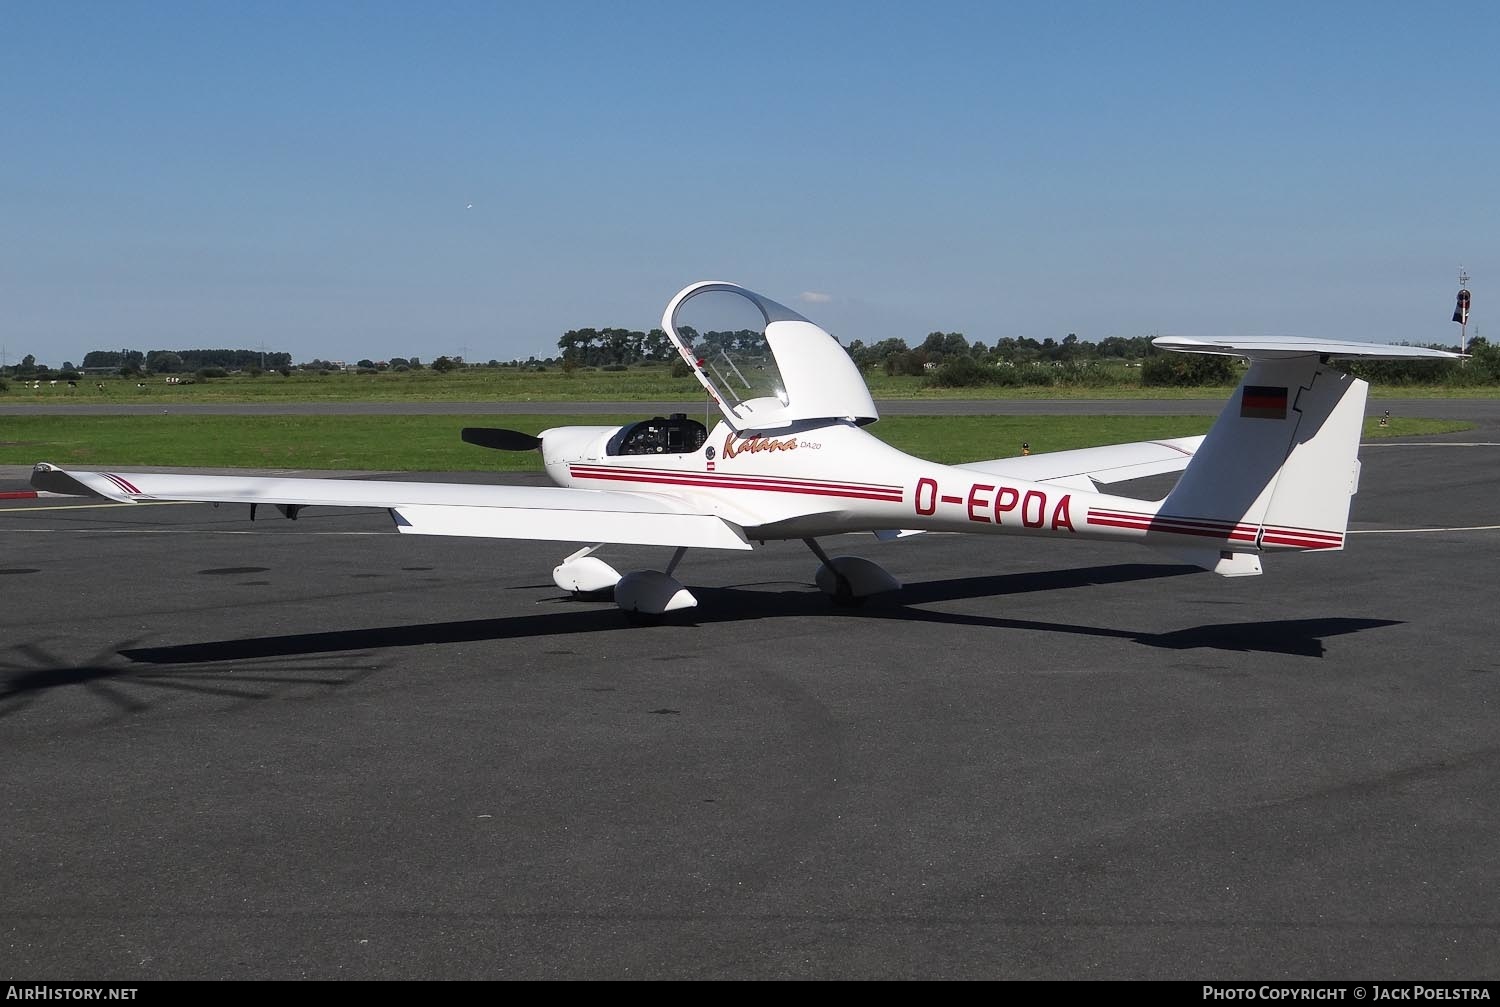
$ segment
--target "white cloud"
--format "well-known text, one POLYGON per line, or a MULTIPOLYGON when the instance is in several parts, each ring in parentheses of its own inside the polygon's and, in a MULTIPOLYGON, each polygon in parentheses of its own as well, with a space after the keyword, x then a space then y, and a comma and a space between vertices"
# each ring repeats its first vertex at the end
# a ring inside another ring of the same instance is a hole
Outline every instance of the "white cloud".
POLYGON ((826 293, 814 291, 804 291, 799 295, 799 299, 804 303, 819 304, 828 303, 833 300, 832 296, 826 293))

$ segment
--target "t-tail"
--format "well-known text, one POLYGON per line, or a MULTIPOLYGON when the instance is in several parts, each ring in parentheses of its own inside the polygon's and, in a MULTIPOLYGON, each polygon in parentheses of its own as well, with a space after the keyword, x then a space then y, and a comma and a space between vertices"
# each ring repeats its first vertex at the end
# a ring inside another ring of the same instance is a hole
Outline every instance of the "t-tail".
POLYGON ((1456 358, 1456 354, 1426 348, 1298 338, 1205 341, 1162 336, 1154 345, 1169 350, 1240 356, 1250 361, 1248 370, 1177 483, 1160 505, 1156 522, 1169 526, 1179 520, 1224 532, 1224 538, 1243 546, 1245 551, 1173 550, 1179 557, 1228 577, 1260 574, 1259 554, 1276 551, 1339 550, 1345 544, 1351 500, 1360 480, 1358 455, 1368 384, 1332 366, 1332 359, 1456 358))

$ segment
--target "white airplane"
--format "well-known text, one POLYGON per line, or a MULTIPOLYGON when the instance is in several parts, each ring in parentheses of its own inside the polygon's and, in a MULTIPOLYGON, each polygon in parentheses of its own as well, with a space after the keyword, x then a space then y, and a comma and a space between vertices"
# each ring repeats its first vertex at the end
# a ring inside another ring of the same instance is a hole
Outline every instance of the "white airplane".
POLYGON ((879 416, 857 366, 833 337, 797 312, 735 284, 707 280, 681 290, 665 308, 662 327, 723 415, 712 429, 681 414, 618 426, 558 426, 534 436, 504 429, 467 428, 463 440, 504 450, 540 450, 553 487, 75 471, 40 462, 30 480, 40 490, 127 502, 201 501, 275 507, 292 519, 307 505, 387 508, 400 533, 587 543, 553 570, 558 587, 579 594, 610 591, 623 611, 653 616, 697 605, 693 594, 672 575, 688 548, 743 550, 767 541, 801 539, 818 558, 817 587, 844 604, 901 586, 877 563, 855 556, 828 557, 818 538, 867 531, 885 540, 928 531, 1137 542, 1227 577, 1257 575, 1267 552, 1341 550, 1359 471, 1358 448, 1368 385, 1330 366, 1334 358, 1456 358, 1455 354, 1422 348, 1303 338, 1208 340, 1162 337, 1153 342, 1163 349, 1249 358, 1247 374, 1206 435, 948 465, 922 460, 887 445, 863 429, 879 416), (675 547, 665 569, 619 573, 592 553, 609 543, 675 547), (1152 502, 1100 492, 1101 485, 1179 470, 1183 474, 1165 498, 1152 502), (726 299, 751 322, 738 328, 697 330, 684 323, 684 308, 726 299))

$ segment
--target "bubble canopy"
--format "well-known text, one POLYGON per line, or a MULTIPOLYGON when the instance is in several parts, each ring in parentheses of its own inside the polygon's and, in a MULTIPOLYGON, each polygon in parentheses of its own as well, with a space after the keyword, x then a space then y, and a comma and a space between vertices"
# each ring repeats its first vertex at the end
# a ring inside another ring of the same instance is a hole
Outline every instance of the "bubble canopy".
POLYGON ((842 346, 825 330, 786 306, 733 283, 706 280, 684 288, 668 304, 663 316, 663 328, 736 432, 781 429, 803 421, 847 419, 863 425, 879 417, 860 372, 842 346))

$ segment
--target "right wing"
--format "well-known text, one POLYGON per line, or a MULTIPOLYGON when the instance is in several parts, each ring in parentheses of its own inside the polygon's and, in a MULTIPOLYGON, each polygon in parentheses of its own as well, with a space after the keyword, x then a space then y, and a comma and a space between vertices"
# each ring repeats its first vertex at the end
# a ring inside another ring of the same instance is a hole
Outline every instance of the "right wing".
POLYGON ((961 464, 957 468, 1037 483, 1050 483, 1072 489, 1095 492, 1098 484, 1113 483, 1183 470, 1203 441, 1203 435, 1157 440, 1046 453, 961 464))
POLYGON ((31 485, 38 490, 77 496, 94 496, 119 502, 187 501, 277 506, 286 510, 308 506, 387 508, 401 533, 576 542, 682 546, 746 550, 752 548, 737 526, 716 515, 693 510, 685 501, 663 494, 570 488, 303 478, 69 471, 41 462, 32 470, 31 485))

